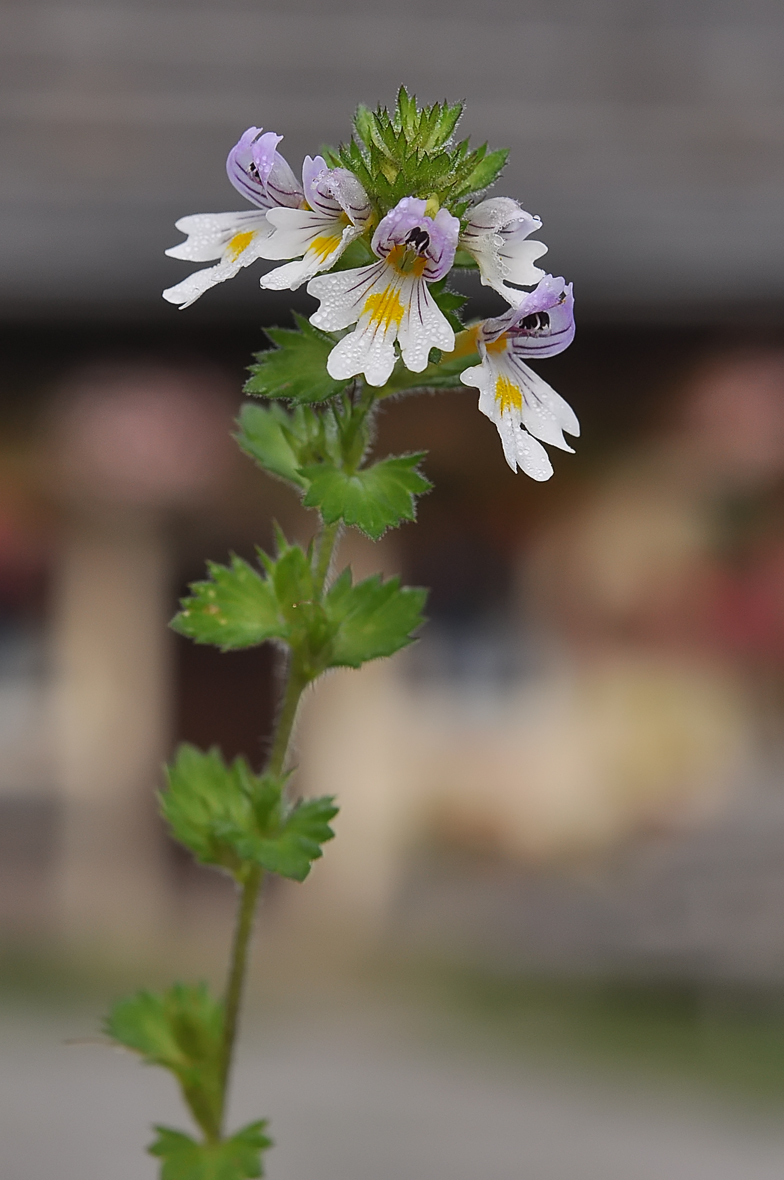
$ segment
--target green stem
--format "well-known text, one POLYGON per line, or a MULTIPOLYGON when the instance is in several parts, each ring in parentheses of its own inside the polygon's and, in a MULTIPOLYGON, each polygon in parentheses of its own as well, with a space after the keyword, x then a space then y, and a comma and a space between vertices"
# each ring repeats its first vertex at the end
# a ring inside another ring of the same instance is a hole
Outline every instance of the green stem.
POLYGON ((273 744, 265 772, 278 777, 284 770, 287 752, 301 695, 308 682, 307 678, 298 670, 295 657, 292 657, 288 669, 286 683, 273 744))
MULTIPOLYGON (((243 883, 236 923, 228 978, 224 1000, 224 1025, 221 1067, 221 1126, 224 1122, 229 1080, 246 972, 249 946, 252 934, 258 898, 264 871, 258 866, 249 871, 243 883)), ((277 776, 283 773, 299 704, 303 692, 309 681, 297 667, 296 657, 292 657, 288 670, 285 689, 266 773, 277 776)), ((338 533, 339 523, 332 525, 322 525, 315 548, 316 567, 314 572, 318 593, 322 592, 338 533)))
POLYGON ((224 1001, 224 1025, 221 1070, 221 1128, 224 1120, 229 1077, 235 1041, 247 962, 248 950, 253 928, 256 908, 263 872, 259 866, 250 870, 242 888, 232 950, 230 970, 224 1001))
POLYGON ((314 571, 314 581, 316 593, 320 596, 323 591, 332 558, 340 527, 340 521, 329 524, 322 524, 315 548, 314 558, 315 562, 314 571))

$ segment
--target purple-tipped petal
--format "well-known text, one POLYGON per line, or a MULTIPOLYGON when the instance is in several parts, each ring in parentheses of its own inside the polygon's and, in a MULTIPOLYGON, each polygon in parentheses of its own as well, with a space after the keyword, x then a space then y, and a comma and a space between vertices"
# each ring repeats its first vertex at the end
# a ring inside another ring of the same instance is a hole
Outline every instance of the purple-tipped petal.
POLYGON ((571 284, 566 284, 563 278, 547 275, 518 305, 499 317, 485 321, 482 330, 482 339, 489 344, 506 332, 510 348, 517 356, 532 357, 548 357, 558 354, 568 347, 575 335, 573 288, 571 284))
POLYGON ((381 220, 372 239, 372 248, 379 257, 386 258, 395 246, 404 246, 414 254, 427 261, 422 276, 431 282, 442 278, 452 266, 459 236, 460 222, 445 209, 440 209, 434 219, 426 215, 427 202, 422 198, 405 197, 381 220))
POLYGON ((261 128, 251 127, 246 130, 228 155, 226 163, 227 174, 234 187, 253 204, 264 209, 280 206, 299 207, 303 199, 303 191, 286 160, 276 149, 282 137, 273 132, 264 132, 261 128))
POLYGON ((328 169, 324 158, 306 156, 303 165, 303 186, 305 198, 311 209, 325 217, 339 218, 344 212, 353 225, 364 225, 371 213, 371 206, 366 192, 354 174, 344 168, 328 169))

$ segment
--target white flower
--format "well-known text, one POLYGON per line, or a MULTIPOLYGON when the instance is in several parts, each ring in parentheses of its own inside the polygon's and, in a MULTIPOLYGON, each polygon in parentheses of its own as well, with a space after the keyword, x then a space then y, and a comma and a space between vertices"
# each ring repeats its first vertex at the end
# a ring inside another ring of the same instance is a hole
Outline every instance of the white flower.
POLYGON ((574 338, 573 298, 571 285, 567 286, 563 279, 547 275, 521 303, 501 316, 478 325, 477 346, 483 363, 464 370, 461 376, 462 383, 480 389, 479 410, 496 423, 508 465, 515 471, 519 468, 537 481, 549 479, 553 469, 542 441, 572 453, 563 432, 579 437, 579 423, 570 406, 521 359, 552 356, 566 348, 574 338))
POLYGON ((306 156, 303 165, 303 187, 307 208, 279 208, 270 210, 266 217, 275 230, 263 245, 263 257, 270 259, 287 259, 302 256, 300 260, 274 269, 261 279, 261 286, 270 289, 295 289, 321 271, 330 269, 349 244, 363 233, 371 213, 371 206, 363 186, 351 172, 343 168, 328 169, 324 158, 306 156))
POLYGON ((262 244, 274 231, 267 219, 267 211, 278 206, 299 206, 303 203, 304 194, 288 164, 276 149, 281 137, 272 132, 263 133, 260 128, 250 127, 228 154, 226 166, 230 182, 258 209, 232 213, 187 215, 176 222, 176 228, 188 235, 185 241, 167 250, 167 256, 201 262, 219 259, 217 265, 198 271, 162 293, 166 300, 184 309, 212 287, 236 275, 238 271, 262 256, 262 244))
POLYGON ((367 266, 315 277, 308 285, 308 292, 321 300, 320 309, 310 317, 314 325, 328 331, 337 331, 356 323, 358 327, 339 342, 330 354, 326 365, 330 376, 341 381, 362 373, 369 385, 382 386, 390 377, 396 361, 394 344, 397 339, 405 366, 416 373, 425 370, 432 347, 451 352, 454 346, 454 332, 428 289, 428 284, 443 277, 452 265, 459 232, 459 221, 443 208, 432 218, 426 215, 427 201, 407 196, 381 220, 372 238, 372 248, 381 261, 367 266))
POLYGON ((513 305, 517 305, 526 294, 507 283, 530 286, 538 282, 545 272, 534 265, 534 261, 546 253, 548 247, 540 242, 526 240, 529 234, 541 228, 541 221, 523 210, 516 201, 505 197, 485 199, 468 212, 466 224, 458 245, 473 256, 479 267, 482 285, 491 286, 513 305))

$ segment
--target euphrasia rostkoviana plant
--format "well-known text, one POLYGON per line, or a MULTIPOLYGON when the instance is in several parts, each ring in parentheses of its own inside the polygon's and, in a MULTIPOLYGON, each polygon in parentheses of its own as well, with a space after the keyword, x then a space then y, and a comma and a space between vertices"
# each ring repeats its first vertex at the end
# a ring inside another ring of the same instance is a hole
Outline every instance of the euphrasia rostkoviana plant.
POLYGON ((226 1096, 254 912, 265 873, 302 881, 332 835, 330 823, 337 811, 332 797, 292 801, 289 744, 302 691, 330 667, 356 667, 409 645, 421 624, 426 592, 375 576, 354 584, 349 568, 333 576, 333 554, 341 527, 352 526, 373 538, 415 516, 415 499, 431 486, 419 469, 422 453, 369 458, 374 411, 379 400, 404 392, 469 385, 479 389, 479 409, 496 423, 508 465, 542 481, 553 473, 544 443, 570 451, 563 434, 580 432, 573 410, 524 362, 561 352, 574 336, 572 288, 534 265, 547 248, 529 236, 542 224, 508 196, 484 197, 504 166, 507 153, 453 140, 462 107, 438 104, 423 108, 402 88, 394 110, 358 108, 351 142, 304 161, 301 184, 277 148, 281 137, 251 126, 229 153, 226 170, 233 185, 252 206, 242 212, 189 215, 176 223, 187 239, 167 253, 194 262, 214 262, 164 292, 166 300, 183 308, 258 258, 283 262, 261 277, 262 288, 294 290, 304 284, 320 304, 309 320, 296 316, 296 328, 269 330, 273 348, 257 355, 244 391, 265 402, 248 402, 240 412, 238 445, 264 470, 289 484, 318 515, 317 534, 306 549, 279 534, 275 557, 260 552, 258 568, 234 556, 228 565, 210 564, 208 580, 194 584, 171 626, 194 641, 232 650, 273 641, 286 652, 286 679, 267 765, 258 775, 243 757, 228 765, 218 751, 182 746, 170 767, 160 806, 172 834, 200 862, 232 875, 240 892, 239 910, 226 991, 218 1000, 203 986, 176 985, 162 995, 145 992, 116 1004, 105 1025, 111 1038, 175 1074, 200 1136, 162 1127, 149 1150, 161 1159, 161 1180, 245 1180, 262 1174, 261 1154, 270 1144, 263 1120, 230 1133, 225 1125, 226 1096), (508 305, 498 316, 466 327, 457 316, 464 299, 446 286, 454 268, 473 269, 508 305))

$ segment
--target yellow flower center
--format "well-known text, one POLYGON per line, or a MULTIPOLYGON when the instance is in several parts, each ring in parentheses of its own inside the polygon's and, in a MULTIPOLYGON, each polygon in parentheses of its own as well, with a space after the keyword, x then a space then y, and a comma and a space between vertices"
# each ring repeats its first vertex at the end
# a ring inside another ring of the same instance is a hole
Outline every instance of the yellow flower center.
POLYGON ((474 354, 478 351, 478 347, 477 343, 480 324, 476 324, 457 333, 455 340, 455 346, 451 353, 444 353, 444 359, 456 359, 474 354))
POLYGON ((254 230, 235 235, 228 244, 227 252, 231 261, 236 261, 249 245, 256 235, 254 230))
POLYGON ((501 375, 496 379, 495 398, 501 414, 509 410, 513 409, 519 412, 522 408, 522 396, 520 388, 512 382, 505 376, 501 375))
POLYGON ((364 304, 362 314, 370 313, 370 323, 380 325, 385 331, 393 324, 399 327, 405 310, 397 291, 392 286, 388 286, 383 292, 369 295, 364 304))
POLYGON ((413 274, 421 277, 427 264, 427 258, 401 244, 392 247, 386 261, 395 267, 400 274, 413 274))

